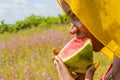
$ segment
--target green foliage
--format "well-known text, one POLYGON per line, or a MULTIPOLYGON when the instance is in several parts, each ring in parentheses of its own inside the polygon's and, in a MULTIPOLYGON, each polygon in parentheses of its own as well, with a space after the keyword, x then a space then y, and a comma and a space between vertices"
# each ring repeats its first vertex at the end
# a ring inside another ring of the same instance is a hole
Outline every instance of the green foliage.
POLYGON ((14 32, 18 32, 20 30, 27 29, 33 27, 42 27, 49 28, 51 25, 56 24, 66 24, 70 23, 70 20, 69 19, 66 15, 62 14, 57 15, 59 16, 54 17, 50 16, 46 17, 42 16, 37 16, 33 14, 29 16, 23 20, 18 21, 14 24, 7 24, 6 25, 5 20, 2 20, 0 23, 1 23, 0 26, 0 33, 10 32, 10 33, 14 32))
POLYGON ((3 22, 6 20, 2 20, 0 26, 0 33, 5 33, 3 32, 8 31, 8 25, 4 23, 6 22, 3 22))
POLYGON ((69 18, 65 15, 63 15, 59 14, 58 17, 60 19, 60 23, 63 24, 68 24, 70 22, 69 18))

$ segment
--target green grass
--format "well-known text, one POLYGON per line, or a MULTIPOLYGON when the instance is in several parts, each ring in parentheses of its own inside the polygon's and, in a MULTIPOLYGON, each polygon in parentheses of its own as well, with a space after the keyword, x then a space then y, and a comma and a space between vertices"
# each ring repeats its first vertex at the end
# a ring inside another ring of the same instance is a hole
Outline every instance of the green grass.
MULTIPOLYGON (((69 29, 68 25, 54 25, 50 28, 33 28, 25 30, 23 30, 17 33, 8 33, 0 34, 0 79, 7 80, 57 80, 57 74, 54 68, 54 66, 51 58, 53 55, 52 48, 55 47, 59 49, 63 49, 61 48, 74 36, 69 35, 69 29)), ((95 53, 94 56, 94 63, 99 62, 100 62, 100 65, 95 74, 95 76, 94 80, 99 80, 105 71, 105 70, 110 63, 111 62, 107 57, 100 53, 95 53)))
POLYGON ((94 63, 100 63, 99 67, 98 68, 95 73, 94 78, 94 80, 100 80, 100 79, 103 75, 108 67, 111 63, 111 61, 108 57, 103 54, 99 52, 100 53, 94 53, 94 63))

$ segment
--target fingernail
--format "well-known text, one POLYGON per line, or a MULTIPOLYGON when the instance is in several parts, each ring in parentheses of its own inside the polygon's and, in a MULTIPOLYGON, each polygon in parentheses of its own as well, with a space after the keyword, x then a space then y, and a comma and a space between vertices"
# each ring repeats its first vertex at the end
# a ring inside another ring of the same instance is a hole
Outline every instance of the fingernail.
POLYGON ((53 48, 53 53, 56 55, 58 55, 59 51, 57 48, 53 48))
POLYGON ((55 57, 56 61, 58 58, 56 55, 55 57))
POLYGON ((94 67, 97 69, 98 68, 100 63, 95 63, 94 67))
POLYGON ((76 72, 72 72, 73 75, 77 75, 77 73, 76 72))

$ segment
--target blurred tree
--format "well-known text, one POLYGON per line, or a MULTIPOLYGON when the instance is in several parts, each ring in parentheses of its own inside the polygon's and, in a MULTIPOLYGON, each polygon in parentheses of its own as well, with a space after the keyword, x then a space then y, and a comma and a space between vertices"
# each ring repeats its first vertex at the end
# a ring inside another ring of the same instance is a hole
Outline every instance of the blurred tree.
POLYGON ((69 19, 66 15, 62 14, 57 15, 59 16, 54 17, 50 16, 46 17, 42 16, 37 16, 33 14, 29 16, 23 20, 18 21, 14 24, 10 25, 5 23, 5 20, 2 20, 0 23, 0 33, 9 32, 18 32, 20 30, 29 28, 34 27, 41 27, 50 28, 51 25, 58 24, 66 24, 70 23, 70 20, 69 19))
POLYGON ((0 33, 3 33, 8 31, 8 26, 9 25, 5 24, 5 20, 2 20, 0 23, 0 33))

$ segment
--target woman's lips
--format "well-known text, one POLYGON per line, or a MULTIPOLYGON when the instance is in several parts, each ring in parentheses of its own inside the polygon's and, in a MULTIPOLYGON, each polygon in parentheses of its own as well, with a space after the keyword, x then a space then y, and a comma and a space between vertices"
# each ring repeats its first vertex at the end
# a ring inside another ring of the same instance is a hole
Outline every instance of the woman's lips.
POLYGON ((76 37, 79 38, 83 38, 88 37, 86 33, 82 32, 80 32, 76 34, 76 37))

